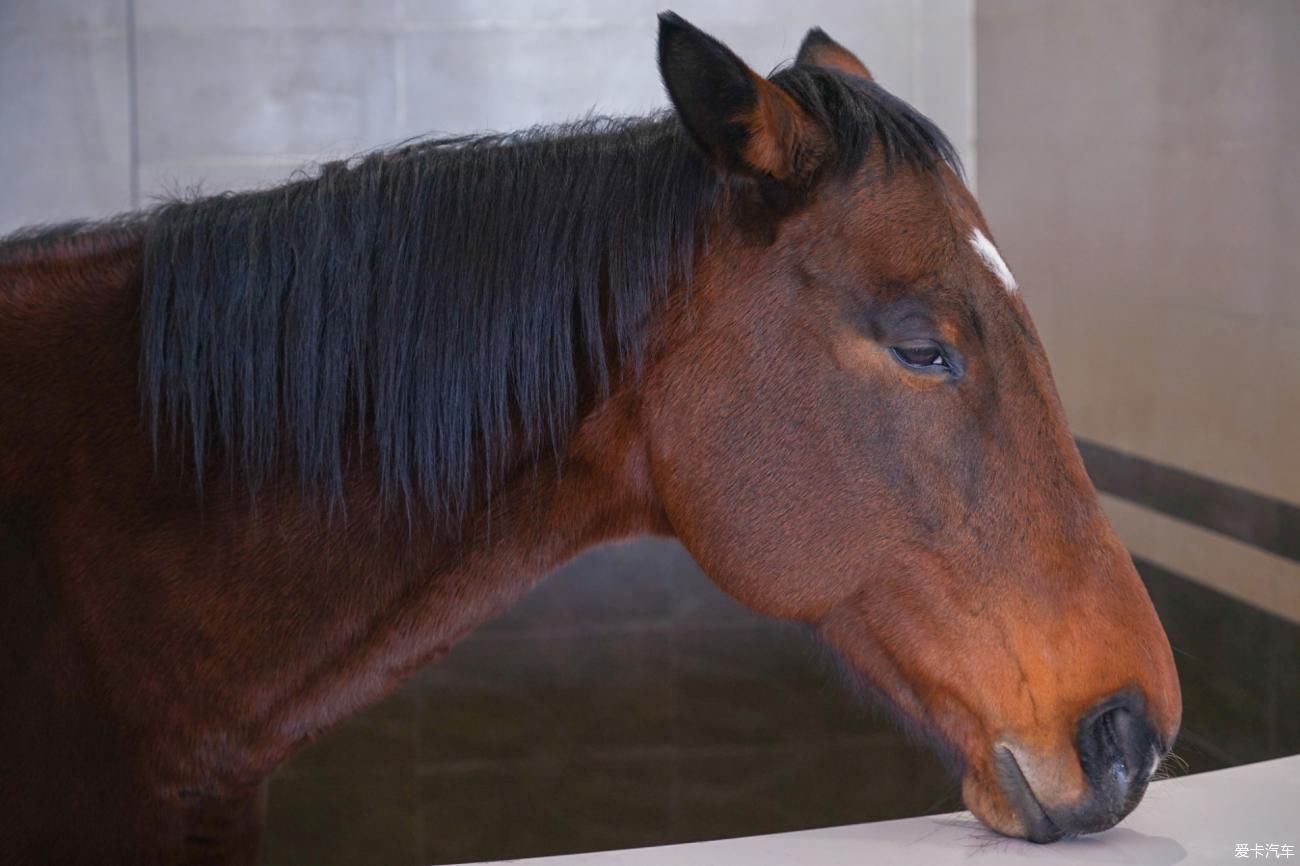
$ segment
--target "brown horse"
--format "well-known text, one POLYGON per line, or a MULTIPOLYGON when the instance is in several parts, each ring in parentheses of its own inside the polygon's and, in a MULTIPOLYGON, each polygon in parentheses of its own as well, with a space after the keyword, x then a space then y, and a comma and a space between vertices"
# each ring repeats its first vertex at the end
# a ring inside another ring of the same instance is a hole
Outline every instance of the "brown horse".
POLYGON ((1180 694, 1168 643, 1132 563, 1103 515, 1070 434, 1028 312, 941 133, 818 29, 807 35, 795 63, 763 79, 714 39, 668 13, 660 18, 660 65, 674 111, 641 120, 599 121, 497 137, 428 141, 324 167, 318 176, 260 192, 174 203, 108 223, 29 231, 0 245, 0 855, 6 863, 242 863, 254 860, 266 776, 309 739, 385 693, 587 546, 644 532, 676 536, 723 590, 763 614, 811 623, 897 714, 951 757, 970 809, 994 830, 1039 841, 1110 828, 1135 806, 1180 725, 1180 694))

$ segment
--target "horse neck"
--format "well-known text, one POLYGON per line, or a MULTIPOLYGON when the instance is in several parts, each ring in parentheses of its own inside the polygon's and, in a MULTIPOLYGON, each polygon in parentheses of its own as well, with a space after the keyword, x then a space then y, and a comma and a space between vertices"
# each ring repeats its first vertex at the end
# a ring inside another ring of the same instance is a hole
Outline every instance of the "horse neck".
POLYGON ((33 550, 57 551, 57 558, 32 564, 50 586, 13 605, 10 616, 31 619, 39 598, 59 598, 64 608, 57 615, 76 636, 67 649, 101 680, 93 690, 105 703, 95 711, 141 733, 162 768, 204 755, 210 772, 247 780, 268 772, 307 739, 383 694, 532 588, 543 576, 584 549, 608 540, 666 530, 650 481, 635 391, 626 387, 588 409, 559 451, 563 458, 523 460, 457 532, 433 534, 431 521, 404 519, 379 501, 377 472, 357 471, 337 512, 289 479, 252 495, 237 483, 210 483, 201 495, 192 489, 192 469, 182 452, 157 455, 141 414, 138 386, 138 259, 133 249, 111 267, 99 261, 67 266, 55 275, 39 268, 1 288, 47 299, 45 305, 0 306, 0 340, 0 380, 30 397, 26 412, 0 415, 0 442, 12 445, 0 455, 0 498, 29 502, 35 515, 33 550))
MULTIPOLYGON (((302 585, 310 600, 310 616, 298 622, 297 647, 287 652, 302 656, 295 680, 312 682, 311 688, 279 692, 292 703, 281 704, 264 729, 276 733, 264 751, 274 765, 298 742, 384 694, 528 592, 548 573, 590 547, 608 541, 668 531, 653 492, 631 392, 603 401, 581 421, 560 462, 546 459, 523 465, 458 532, 441 533, 438 540, 416 519, 362 517, 374 501, 364 494, 348 504, 347 529, 337 545, 322 515, 263 514, 260 522, 314 527, 287 542, 299 555, 294 566, 318 576, 319 583, 302 585)), ((250 653, 266 645, 264 634, 247 642, 250 653)), ((281 628, 266 620, 261 628, 281 628)))
POLYGON ((456 586, 460 577, 473 577, 495 601, 479 611, 489 616, 516 599, 547 573, 588 548, 604 542, 641 534, 667 531, 650 478, 648 460, 640 430, 635 393, 626 390, 599 403, 578 425, 558 460, 548 456, 521 464, 493 494, 490 503, 472 516, 461 529, 438 548, 436 575, 456 586))

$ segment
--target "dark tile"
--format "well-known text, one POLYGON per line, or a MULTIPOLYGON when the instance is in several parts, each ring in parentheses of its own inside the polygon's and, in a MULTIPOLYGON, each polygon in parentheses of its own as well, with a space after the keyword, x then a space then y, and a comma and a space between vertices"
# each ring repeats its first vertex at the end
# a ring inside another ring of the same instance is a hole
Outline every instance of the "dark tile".
POLYGON ((1272 615, 1207 588, 1146 561, 1136 561, 1169 638, 1179 674, 1184 706, 1182 732, 1175 750, 1188 761, 1189 771, 1197 772, 1230 763, 1246 763, 1274 757, 1277 726, 1274 719, 1275 693, 1273 678, 1283 633, 1290 626, 1272 615))
POLYGON ((480 628, 477 635, 514 635, 629 627, 650 624, 665 624, 672 618, 676 604, 672 579, 679 547, 668 541, 656 539, 639 539, 634 541, 595 548, 544 579, 534 590, 499 617, 480 628))
POLYGON ((1254 667, 1271 652, 1269 645, 1260 641, 1260 636, 1273 632, 1277 617, 1139 558, 1134 560, 1175 650, 1189 656, 1216 661, 1226 670, 1240 670, 1254 667))
POLYGON ((479 636, 516 635, 662 625, 671 623, 714 627, 751 624, 766 621, 718 589, 678 542, 666 539, 642 538, 633 541, 602 546, 589 551, 541 581, 535 589, 500 616, 480 627, 479 636))
POLYGON ((424 862, 432 864, 527 857, 670 843, 673 770, 670 750, 659 754, 633 758, 570 758, 488 765, 472 769, 434 771, 421 776, 421 826, 424 862))
POLYGON ((1300 625, 1280 620, 1274 631, 1275 650, 1272 662, 1272 679, 1271 686, 1274 731, 1271 745, 1272 757, 1300 754, 1300 625))
POLYGON ((1179 672, 1184 708, 1182 730, 1205 744, 1211 744, 1222 755, 1236 763, 1249 763, 1270 757, 1271 724, 1267 668, 1229 671, 1213 658, 1176 653, 1175 659, 1179 672))
POLYGON ((267 825, 259 852, 259 866, 331 866, 335 864, 381 863, 402 866, 421 862, 417 836, 417 792, 414 772, 408 768, 405 772, 343 774, 329 777, 287 776, 273 778, 269 792, 267 825))
POLYGON ((672 742, 674 695, 670 633, 662 630, 639 631, 510 639, 468 640, 419 676, 419 746, 423 763, 433 763, 543 755, 576 751, 661 745, 672 742))
POLYGON ((805 742, 842 736, 858 736, 890 730, 840 683, 824 659, 824 651, 806 627, 770 622, 747 628, 713 629, 681 629, 675 636, 678 679, 678 743, 683 746, 805 742))
POLYGON ((900 736, 722 750, 692 750, 681 755, 679 806, 675 824, 676 835, 684 841, 789 831, 842 824, 892 819, 961 808, 958 786, 946 776, 937 759, 904 742, 900 736))
POLYGON ((678 624, 684 626, 719 628, 728 627, 746 627, 766 623, 770 620, 752 611, 719 589, 683 548, 677 546, 670 563, 676 604, 675 618, 678 624))
POLYGON ((287 774, 334 773, 359 768, 409 768, 416 763, 417 701, 413 684, 408 684, 389 697, 357 714, 326 733, 291 759, 281 772, 287 774))

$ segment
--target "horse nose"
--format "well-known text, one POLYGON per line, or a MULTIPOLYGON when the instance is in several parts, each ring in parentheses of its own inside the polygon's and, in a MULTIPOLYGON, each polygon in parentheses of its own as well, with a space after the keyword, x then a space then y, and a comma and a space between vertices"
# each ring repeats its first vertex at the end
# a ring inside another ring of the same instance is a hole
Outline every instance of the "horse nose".
POLYGON ((1111 827, 1129 813, 1139 802, 1164 750, 1159 736, 1149 718, 1141 695, 1127 691, 1101 701, 1079 721, 1076 746, 1082 768, 1091 788, 1091 794, 1074 814, 1064 817, 1070 831, 1077 833, 1095 832, 1111 827))
POLYGON ((1106 699, 1094 706, 1078 722, 1075 746, 1086 785, 1080 795, 1065 803, 1051 795, 1052 784, 1046 785, 1047 800, 1039 799, 1045 792, 1034 787, 1051 774, 1051 762, 1006 742, 995 747, 995 770, 1003 793, 1022 822, 1023 837, 1036 842, 1050 842, 1063 837, 1103 831, 1120 822, 1140 802, 1165 746, 1148 717, 1143 699, 1136 692, 1124 692, 1106 699))

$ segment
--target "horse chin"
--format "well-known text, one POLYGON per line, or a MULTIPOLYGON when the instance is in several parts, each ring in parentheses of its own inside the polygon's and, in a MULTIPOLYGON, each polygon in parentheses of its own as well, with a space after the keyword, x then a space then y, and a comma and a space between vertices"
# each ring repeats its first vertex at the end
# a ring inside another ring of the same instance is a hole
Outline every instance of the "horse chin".
MULTIPOLYGON (((1030 827, 1024 818, 1016 812, 998 786, 988 783, 992 781, 984 773, 968 772, 962 779, 962 796, 967 809, 984 825, 998 834, 1019 839, 1032 839, 1030 827)), ((1051 841, 1043 839, 1034 841, 1051 841)))
POLYGON ((978 770, 966 773, 963 779, 963 798, 967 807, 975 817, 992 830, 1002 835, 1042 844, 1053 842, 1076 833, 1068 832, 1058 824, 1039 798, 1016 757, 1015 750, 1000 744, 993 749, 993 760, 978 770))

